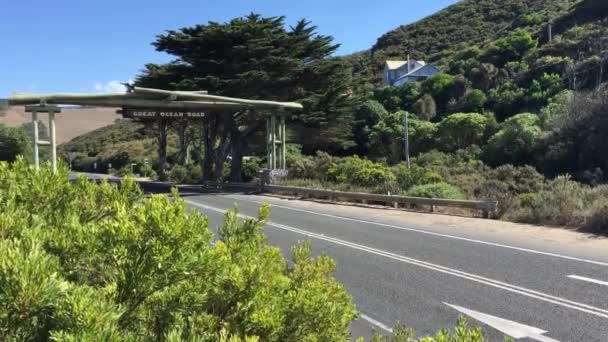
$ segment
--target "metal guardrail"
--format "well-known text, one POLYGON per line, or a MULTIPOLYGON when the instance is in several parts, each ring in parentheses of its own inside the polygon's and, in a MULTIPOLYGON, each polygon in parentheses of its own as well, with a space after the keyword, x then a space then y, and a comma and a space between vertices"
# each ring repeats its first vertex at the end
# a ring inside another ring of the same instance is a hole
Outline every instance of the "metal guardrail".
POLYGON ((236 189, 256 190, 260 192, 278 194, 286 194, 305 197, 335 200, 343 200, 358 201, 363 203, 374 202, 386 203, 396 207, 400 204, 407 205, 425 205, 433 207, 452 207, 463 208, 481 211, 482 217, 489 218, 496 212, 498 202, 494 201, 458 200, 427 198, 388 195, 354 192, 349 192, 321 189, 315 189, 299 187, 267 184, 241 183, 222 183, 206 182, 203 186, 208 189, 221 189, 225 188, 236 189))
MULTIPOLYGON (((482 217, 487 218, 493 217, 497 209, 498 201, 456 200, 387 195, 356 192, 349 192, 330 190, 278 185, 254 183, 229 183, 205 182, 201 185, 177 185, 169 183, 165 183, 148 181, 138 181, 143 188, 150 190, 162 190, 167 191, 176 186, 181 190, 199 191, 204 189, 209 190, 221 190, 226 189, 256 191, 261 193, 284 194, 293 195, 299 197, 326 199, 333 201, 341 200, 352 201, 357 201, 363 203, 375 202, 376 203, 384 203, 390 206, 407 205, 438 207, 455 207, 481 211, 482 217)), ((119 178, 109 179, 115 182, 121 179, 119 178)))

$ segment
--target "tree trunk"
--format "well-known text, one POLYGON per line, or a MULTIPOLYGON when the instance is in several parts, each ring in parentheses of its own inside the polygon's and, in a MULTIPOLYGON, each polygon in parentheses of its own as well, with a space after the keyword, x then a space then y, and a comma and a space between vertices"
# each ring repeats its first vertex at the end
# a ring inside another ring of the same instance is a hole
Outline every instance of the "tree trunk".
POLYGON ((167 180, 167 176, 165 172, 166 157, 167 137, 167 121, 161 118, 158 121, 158 162, 157 169, 159 180, 163 181, 167 180))
POLYGON ((187 135, 188 123, 185 119, 184 121, 178 123, 177 127, 179 143, 178 163, 185 166, 188 162, 188 150, 189 140, 187 135))
POLYGON ((226 161, 231 145, 231 134, 233 123, 232 118, 229 116, 224 114, 221 119, 222 123, 221 128, 221 134, 219 146, 215 150, 213 154, 214 158, 214 169, 213 180, 217 182, 223 181, 224 162, 226 161))
POLYGON ((261 123, 254 123, 241 132, 235 124, 231 132, 231 152, 232 156, 230 174, 230 181, 235 182, 242 182, 242 161, 243 157, 247 151, 247 142, 250 136, 256 132, 261 127, 261 123))
POLYGON ((203 181, 211 181, 213 178, 213 153, 214 155, 213 146, 214 138, 211 133, 215 130, 211 126, 215 126, 215 120, 211 118, 202 124, 201 133, 202 146, 204 146, 204 154, 202 162, 203 181))
POLYGON ((241 137, 239 132, 237 128, 234 128, 232 133, 231 152, 232 157, 231 162, 230 174, 229 178, 231 182, 242 182, 242 172, 241 174, 242 166, 242 161, 244 153, 244 137, 241 137))

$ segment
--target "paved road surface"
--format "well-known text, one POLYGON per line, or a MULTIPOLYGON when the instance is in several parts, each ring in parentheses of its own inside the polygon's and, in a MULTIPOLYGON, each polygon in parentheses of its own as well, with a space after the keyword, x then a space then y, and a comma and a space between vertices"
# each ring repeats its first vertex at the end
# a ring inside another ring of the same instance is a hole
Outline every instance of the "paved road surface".
POLYGON ((479 237, 449 228, 414 225, 391 218, 370 218, 369 211, 375 209, 357 208, 346 211, 335 205, 311 205, 298 201, 288 201, 270 197, 240 194, 192 194, 184 197, 189 206, 208 215, 212 229, 221 224, 224 210, 238 204, 242 214, 254 216, 261 202, 273 203, 271 219, 265 230, 271 244, 278 246, 289 256, 289 247, 300 240, 312 240, 315 254, 326 253, 338 261, 337 278, 347 286, 363 316, 352 325, 353 336, 368 335, 372 328, 386 330, 399 323, 412 327, 420 334, 429 334, 454 325, 459 315, 464 314, 479 320, 470 319, 472 324, 484 327, 491 341, 502 341, 504 331, 524 341, 608 341, 608 251, 574 251, 566 246, 545 246, 541 237, 534 241, 505 240, 503 235, 488 233, 479 237))

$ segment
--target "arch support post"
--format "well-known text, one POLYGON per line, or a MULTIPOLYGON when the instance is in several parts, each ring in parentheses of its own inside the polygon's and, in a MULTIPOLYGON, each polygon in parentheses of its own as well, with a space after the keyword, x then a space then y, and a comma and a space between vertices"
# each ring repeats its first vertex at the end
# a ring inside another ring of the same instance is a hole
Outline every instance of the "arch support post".
POLYGON ((51 161, 53 172, 57 172, 57 150, 56 135, 55 114, 61 113, 61 107, 54 105, 48 105, 44 103, 37 105, 25 105, 25 112, 32 112, 33 138, 33 158, 36 169, 39 169, 40 165, 39 152, 39 146, 50 145, 51 149, 51 161), (39 139, 39 113, 48 113, 49 127, 49 137, 50 141, 44 141, 39 139))
POLYGON ((286 169, 286 139, 285 116, 285 112, 273 112, 268 115, 266 122, 267 159, 267 167, 269 170, 286 169), (277 144, 279 145, 278 150, 277 149, 277 144))

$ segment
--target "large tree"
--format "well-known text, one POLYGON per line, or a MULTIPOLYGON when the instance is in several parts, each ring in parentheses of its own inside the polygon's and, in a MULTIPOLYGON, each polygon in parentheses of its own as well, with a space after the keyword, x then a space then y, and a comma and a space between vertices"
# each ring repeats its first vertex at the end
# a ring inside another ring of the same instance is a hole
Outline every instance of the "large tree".
MULTIPOLYGON (((351 135, 350 98, 348 94, 351 83, 351 73, 347 62, 331 56, 338 47, 332 37, 316 34, 316 27, 305 20, 299 21, 294 27, 285 28, 285 17, 263 17, 254 13, 225 23, 211 22, 168 32, 159 36, 153 44, 157 50, 168 53, 176 57, 174 61, 165 65, 149 64, 135 82, 141 86, 185 90, 207 90, 213 94, 254 99, 265 99, 281 101, 299 101, 305 106, 304 111, 288 116, 290 126, 298 128, 293 132, 306 151, 324 149, 335 152, 351 146, 351 135)), ((205 156, 202 167, 205 179, 219 180, 222 176, 224 162, 231 153, 231 180, 239 181, 242 156, 250 152, 249 148, 264 129, 265 113, 260 111, 222 112, 208 112, 200 135, 205 147, 205 156)))
POLYGON ((7 161, 12 162, 16 159, 18 155, 23 155, 29 158, 30 143, 25 129, 21 128, 8 127, 0 123, 0 161, 7 161))

